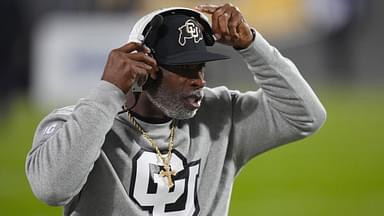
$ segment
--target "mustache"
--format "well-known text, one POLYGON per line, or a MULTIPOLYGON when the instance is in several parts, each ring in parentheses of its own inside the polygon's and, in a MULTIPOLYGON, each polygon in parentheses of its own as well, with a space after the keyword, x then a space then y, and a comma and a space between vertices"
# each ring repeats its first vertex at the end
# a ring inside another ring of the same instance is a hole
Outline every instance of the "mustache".
POLYGON ((184 95, 184 97, 189 97, 202 98, 204 95, 203 89, 196 89, 189 93, 184 95))

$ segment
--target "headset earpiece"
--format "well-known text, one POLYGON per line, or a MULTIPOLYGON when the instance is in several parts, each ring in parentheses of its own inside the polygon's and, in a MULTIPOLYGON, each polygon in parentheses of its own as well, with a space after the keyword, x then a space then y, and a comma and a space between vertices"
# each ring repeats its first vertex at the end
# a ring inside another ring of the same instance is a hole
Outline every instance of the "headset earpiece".
POLYGON ((143 35, 144 35, 143 42, 148 47, 151 49, 152 55, 155 51, 152 47, 152 46, 155 41, 154 41, 157 37, 158 30, 161 26, 163 24, 164 20, 163 16, 160 14, 156 14, 144 30, 143 35), (149 39, 148 37, 151 32, 151 36, 149 39))
POLYGON ((203 37, 207 46, 213 46, 215 42, 215 38, 213 36, 212 30, 208 23, 207 24, 205 20, 204 19, 202 23, 202 21, 198 22, 202 25, 203 29, 203 32, 202 30, 203 37), (206 25, 203 24, 206 23, 206 25))
POLYGON ((211 27, 207 20, 205 20, 200 12, 198 12, 190 10, 185 12, 188 15, 190 15, 196 19, 201 26, 202 28, 202 32, 204 40, 207 46, 213 46, 215 42, 215 37, 214 39, 212 29, 211 27))

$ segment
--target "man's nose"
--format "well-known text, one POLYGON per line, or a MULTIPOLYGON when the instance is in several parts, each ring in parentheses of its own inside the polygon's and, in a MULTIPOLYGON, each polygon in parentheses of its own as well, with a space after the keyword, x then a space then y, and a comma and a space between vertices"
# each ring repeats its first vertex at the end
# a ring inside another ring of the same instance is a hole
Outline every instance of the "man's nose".
POLYGON ((199 72, 197 76, 196 74, 196 77, 191 78, 191 85, 195 88, 197 89, 205 87, 206 83, 206 80, 204 78, 204 74, 203 72, 199 72))

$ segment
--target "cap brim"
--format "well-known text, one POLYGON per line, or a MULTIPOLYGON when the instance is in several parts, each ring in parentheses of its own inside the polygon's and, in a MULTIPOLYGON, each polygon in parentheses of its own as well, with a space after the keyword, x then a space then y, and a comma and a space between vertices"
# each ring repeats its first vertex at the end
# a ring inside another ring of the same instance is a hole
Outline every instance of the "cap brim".
POLYGON ((221 60, 228 59, 231 57, 224 55, 207 51, 197 50, 195 51, 190 51, 168 56, 164 58, 158 59, 158 60, 160 64, 169 65, 176 65, 195 64, 203 63, 207 62, 221 60))

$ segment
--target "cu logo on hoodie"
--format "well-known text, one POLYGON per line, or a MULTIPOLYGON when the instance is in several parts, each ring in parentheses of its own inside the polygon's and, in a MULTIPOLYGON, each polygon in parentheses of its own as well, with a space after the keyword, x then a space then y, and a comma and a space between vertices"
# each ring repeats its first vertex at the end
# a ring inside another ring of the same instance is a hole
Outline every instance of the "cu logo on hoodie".
POLYGON ((167 179, 161 176, 160 173, 163 168, 163 164, 155 152, 148 152, 141 149, 134 157, 132 163, 132 169, 131 182, 129 194, 130 198, 144 211, 146 211, 152 216, 195 216, 199 214, 200 208, 197 196, 197 184, 200 171, 200 160, 194 161, 188 163, 186 158, 176 150, 172 150, 172 158, 170 162, 171 170, 177 174, 172 177, 175 185, 171 188, 168 188, 167 179))
POLYGON ((178 28, 179 32, 179 39, 178 41, 181 46, 183 46, 186 44, 187 40, 191 40, 195 43, 199 43, 203 38, 201 30, 197 25, 194 20, 190 19, 188 19, 185 23, 185 24, 178 28))

